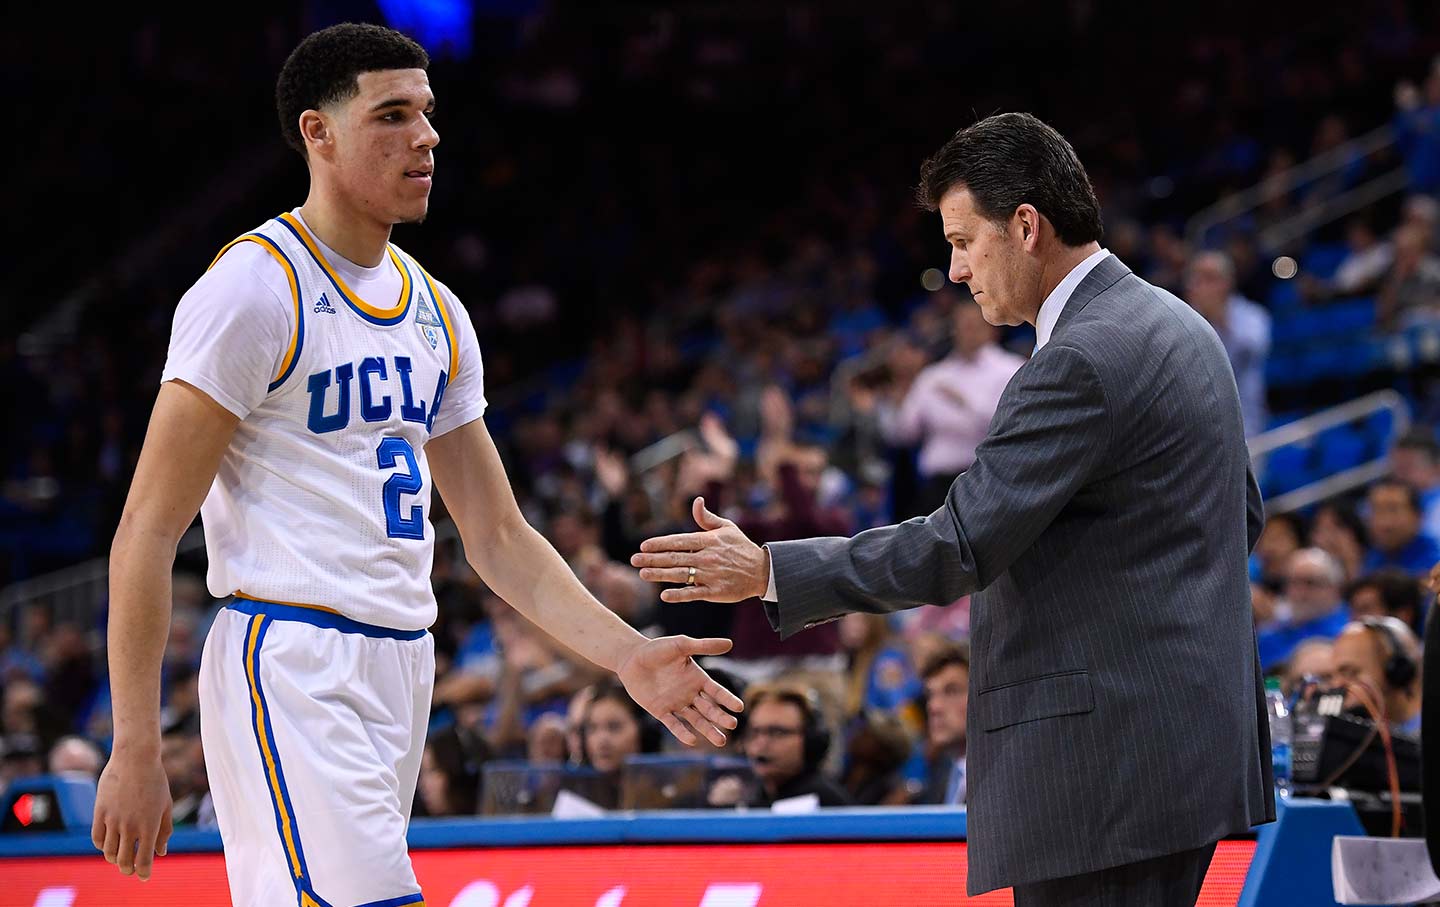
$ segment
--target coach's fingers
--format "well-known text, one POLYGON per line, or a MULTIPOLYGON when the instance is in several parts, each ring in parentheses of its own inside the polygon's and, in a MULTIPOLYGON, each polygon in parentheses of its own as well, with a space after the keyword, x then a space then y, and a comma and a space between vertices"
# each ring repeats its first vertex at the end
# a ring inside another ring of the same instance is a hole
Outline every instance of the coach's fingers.
POLYGON ((706 532, 677 534, 657 537, 644 540, 641 544, 641 551, 646 553, 668 551, 700 551, 710 543, 710 537, 706 532))
POLYGON ((661 595, 662 600, 669 603, 712 600, 710 596, 710 586, 698 585, 685 585, 674 588, 662 590, 661 595))
MULTIPOLYGON (((687 567, 643 567, 639 572, 640 578, 648 582, 686 584, 689 575, 687 567)), ((636 555, 634 559, 661 557, 661 555, 636 555)))

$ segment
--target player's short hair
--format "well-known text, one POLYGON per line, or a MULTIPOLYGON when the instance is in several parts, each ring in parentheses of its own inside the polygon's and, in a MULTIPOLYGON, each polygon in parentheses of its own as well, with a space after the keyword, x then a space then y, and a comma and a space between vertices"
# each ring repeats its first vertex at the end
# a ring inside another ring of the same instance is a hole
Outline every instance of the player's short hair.
POLYGON ((348 100, 359 92, 358 77, 361 73, 397 69, 428 69, 429 57, 420 45, 402 33, 386 27, 370 24, 342 23, 311 33, 293 50, 282 67, 276 84, 276 105, 283 138, 289 146, 306 157, 306 146, 299 129, 299 116, 305 111, 348 100))
POLYGON ((977 210, 992 223, 1007 224, 1020 204, 1031 204, 1051 222, 1060 240, 1073 248, 1100 240, 1103 234, 1099 204, 1087 173, 1069 143, 1053 128, 1028 113, 1004 113, 985 118, 956 133, 940 150, 922 164, 916 200, 927 210, 936 210, 943 196, 960 185, 971 192, 977 210))

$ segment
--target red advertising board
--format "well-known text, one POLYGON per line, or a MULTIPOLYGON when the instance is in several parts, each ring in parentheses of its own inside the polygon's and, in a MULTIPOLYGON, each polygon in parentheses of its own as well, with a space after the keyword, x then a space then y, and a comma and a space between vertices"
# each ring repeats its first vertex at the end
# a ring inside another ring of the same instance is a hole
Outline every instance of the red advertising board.
MULTIPOLYGON (((966 899, 965 843, 950 843, 889 843, 579 846, 414 851, 413 858, 429 907, 848 907, 900 902, 907 907, 962 905, 989 907, 1012 904, 1008 890, 966 899)), ((219 854, 175 855, 158 859, 154 877, 147 883, 124 877, 98 857, 0 858, 0 903, 12 907, 229 907, 223 862, 219 854)), ((1199 902, 1206 907, 1235 906, 1254 852, 1254 841, 1224 841, 1219 845, 1199 902)))

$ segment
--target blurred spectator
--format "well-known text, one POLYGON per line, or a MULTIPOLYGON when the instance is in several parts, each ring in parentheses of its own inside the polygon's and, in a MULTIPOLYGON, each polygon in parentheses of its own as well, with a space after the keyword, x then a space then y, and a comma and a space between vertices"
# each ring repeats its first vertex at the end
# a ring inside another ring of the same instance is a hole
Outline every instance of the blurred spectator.
POLYGON ((841 642, 849 657, 846 672, 847 684, 844 707, 846 716, 854 716, 869 708, 899 714, 920 692, 920 683, 909 663, 908 655, 902 642, 894 637, 887 615, 853 612, 843 616, 839 622, 841 642))
MULTIPOLYGON (((1346 625, 1335 641, 1333 656, 1333 671, 1336 682, 1359 684, 1383 705, 1384 716, 1395 730, 1415 734, 1420 732, 1421 706, 1421 677, 1419 669, 1420 649, 1418 638, 1410 628, 1396 618, 1382 617, 1352 622, 1346 625), (1397 675, 1385 667, 1398 655, 1400 664, 1407 665, 1398 676, 1405 683, 1396 683, 1397 675)), ((1345 708, 1357 708, 1362 702, 1353 691, 1346 696, 1345 708)))
POLYGON ((1367 494, 1368 530, 1371 546, 1362 567, 1367 573, 1386 567, 1399 567, 1417 578, 1427 573, 1440 557, 1440 547, 1434 538, 1422 532, 1422 508, 1420 496, 1413 488, 1397 480, 1386 479, 1372 484, 1367 494))
POLYGON ((1333 639, 1349 619, 1347 608, 1341 596, 1343 577, 1339 563, 1320 548, 1307 548, 1293 553, 1287 565, 1283 600, 1276 606, 1276 622, 1260 629, 1257 637, 1258 649, 1262 670, 1266 672, 1290 658, 1299 642, 1312 637, 1333 639))
POLYGON ((842 785, 854 804, 866 806, 896 806, 908 803, 911 795, 901 771, 908 759, 911 747, 906 727, 897 716, 876 708, 866 708, 852 723, 845 758, 845 771, 842 785))
POLYGON ((926 750, 928 770, 925 785, 915 802, 924 804, 958 804, 966 802, 967 790, 965 765, 967 733, 967 714, 969 687, 969 655, 966 646, 952 644, 930 655, 922 664, 921 673, 924 683, 926 718, 926 750))
POLYGON ((48 758, 48 769, 50 774, 89 778, 92 782, 97 781, 104 761, 101 751, 92 741, 78 735, 67 735, 56 742, 50 751, 48 758))
POLYGON ((822 807, 851 805, 850 795, 819 770, 828 749, 829 733, 825 729, 818 705, 808 691, 773 685, 749 688, 747 707, 749 714, 744 737, 745 752, 761 785, 749 806, 769 806, 778 800, 814 795, 822 807))
POLYGON ((1377 317, 1382 325, 1393 328, 1401 328, 1432 322, 1440 317, 1440 258, 1430 250, 1430 238, 1418 226, 1406 225, 1396 231, 1394 239, 1394 259, 1377 295, 1377 317))
POLYGON ((1386 568, 1363 576, 1351 583, 1346 594, 1350 612, 1354 619, 1390 616, 1400 620, 1412 628, 1418 635, 1422 632, 1421 621, 1423 610, 1422 590, 1417 578, 1398 568, 1386 568))
POLYGON ((565 717, 555 712, 547 712, 537 717, 527 730, 527 760, 532 764, 566 764, 569 756, 567 741, 565 717))
POLYGON ((1405 158, 1409 174, 1409 187, 1413 191, 1440 195, 1440 58, 1436 59, 1422 89, 1407 80, 1396 85, 1394 95, 1396 112, 1394 118, 1397 144, 1405 158))
POLYGON ((1186 301, 1209 322, 1219 336, 1227 352, 1239 391, 1243 419, 1247 436, 1264 431, 1267 425, 1265 366, 1271 344, 1271 317, 1264 308, 1236 293, 1234 268, 1228 255, 1221 252, 1207 251, 1196 254, 1190 261, 1185 272, 1184 296, 1186 301))
POLYGON ((651 754, 660 752, 664 730, 660 723, 635 703, 617 680, 609 679, 598 684, 593 697, 586 708, 581 726, 581 748, 585 765, 592 767, 605 776, 605 801, 597 804, 608 809, 618 808, 620 801, 621 772, 627 757, 642 753, 651 754))
POLYGON ((1266 523, 1252 555, 1251 564, 1252 579, 1265 585, 1274 590, 1279 590, 1284 584, 1287 566, 1292 555, 1304 545, 1305 531, 1300 517, 1292 512, 1267 517, 1266 523))
POLYGON ((1334 645, 1331 639, 1310 638, 1302 641, 1296 646, 1290 658, 1284 665, 1282 676, 1282 690, 1287 697, 1293 696, 1307 678, 1313 678, 1322 688, 1329 687, 1332 682, 1333 652, 1334 645))
POLYGON ((1413 428, 1395 442, 1389 456, 1392 476, 1419 493, 1422 510, 1422 532, 1440 541, 1440 445, 1432 429, 1419 426, 1413 428))
POLYGON ((39 737, 32 733, 14 732, 0 738, 0 794, 16 780, 42 774, 44 770, 44 754, 39 737))
POLYGON ((483 740, 465 739, 454 725, 430 734, 424 747, 417 788, 421 816, 447 816, 475 815, 479 811, 482 777, 481 767, 490 755, 483 740))
POLYGON ((986 437, 1003 389, 1025 360, 997 346, 998 331, 985 321, 979 305, 968 299, 956 305, 952 317, 953 350, 946 358, 922 369, 908 385, 899 379, 890 392, 899 405, 880 403, 880 425, 889 443, 904 446, 919 443, 918 468, 922 481, 918 504, 920 511, 927 513, 943 505, 953 480, 974 462, 976 446, 986 437))
POLYGON ((1375 291, 1393 263, 1394 251, 1393 244, 1381 238, 1368 215, 1359 215, 1347 222, 1345 238, 1348 251, 1329 283, 1315 282, 1313 294, 1324 297, 1361 295, 1375 291))
POLYGON ((207 828, 216 828, 214 809, 209 789, 198 722, 197 718, 165 728, 161 738, 161 761, 168 779, 172 801, 172 821, 175 826, 192 825, 207 828))
POLYGON ((1351 506, 1334 501, 1319 505, 1315 513, 1310 530, 1310 543, 1327 552, 1341 564, 1347 581, 1355 579, 1361 575, 1365 558, 1369 548, 1368 536, 1364 523, 1351 506))

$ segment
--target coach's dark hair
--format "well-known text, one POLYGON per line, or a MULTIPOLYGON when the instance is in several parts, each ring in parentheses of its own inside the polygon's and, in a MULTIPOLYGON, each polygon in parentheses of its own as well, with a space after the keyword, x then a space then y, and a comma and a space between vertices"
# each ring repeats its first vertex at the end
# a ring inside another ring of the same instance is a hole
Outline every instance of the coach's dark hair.
POLYGON ((299 130, 299 117, 304 111, 347 100, 359 92, 358 76, 365 72, 398 69, 428 69, 429 56, 417 42, 392 29, 371 24, 341 23, 310 34, 293 50, 282 67, 276 86, 276 103, 282 135, 289 146, 306 157, 306 146, 299 130))
POLYGON ((1062 243, 1075 248, 1100 239, 1103 234, 1099 206, 1091 182, 1070 144, 1058 132, 1031 114, 1007 113, 987 117, 956 133, 937 153, 923 163, 916 195, 921 206, 933 212, 946 192, 962 185, 972 193, 977 210, 994 224, 1007 224, 1020 204, 1031 204, 1050 221, 1062 243))

